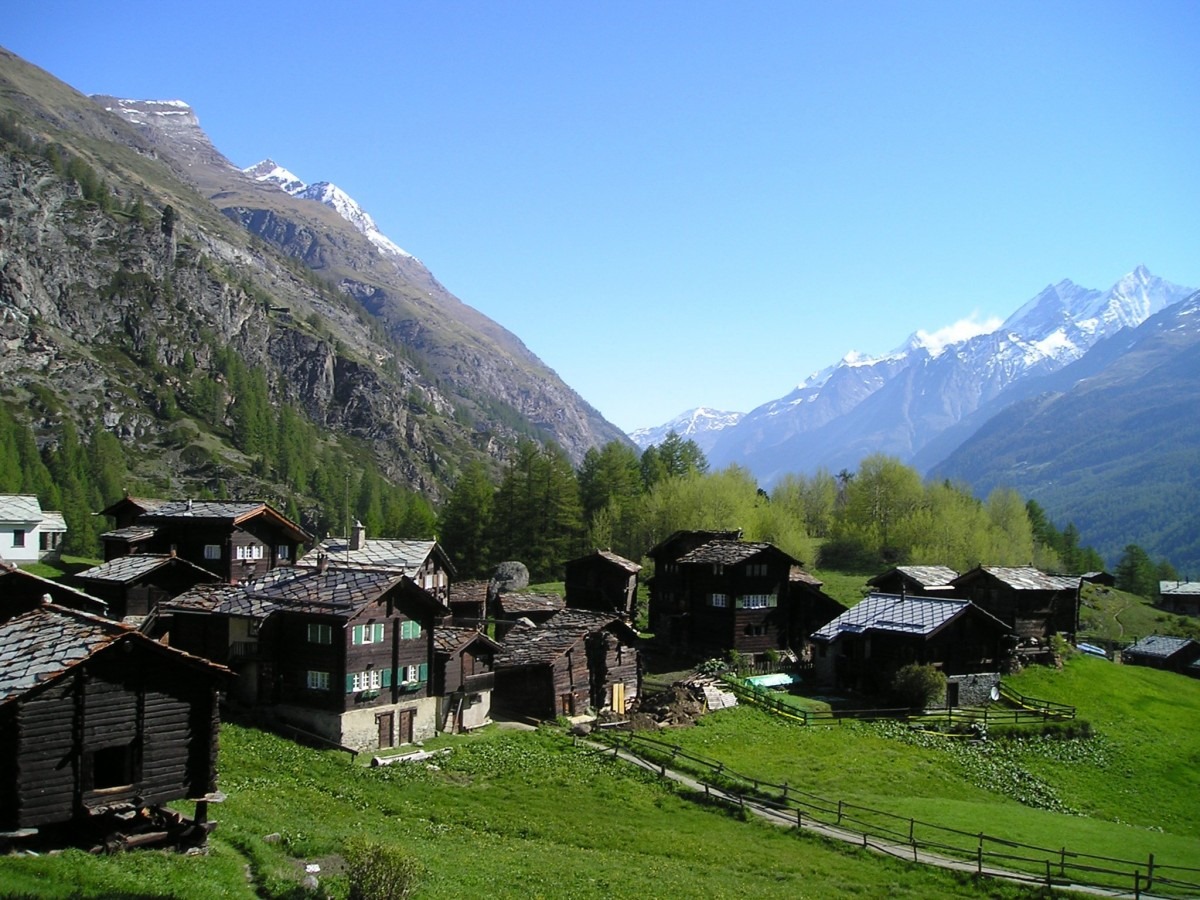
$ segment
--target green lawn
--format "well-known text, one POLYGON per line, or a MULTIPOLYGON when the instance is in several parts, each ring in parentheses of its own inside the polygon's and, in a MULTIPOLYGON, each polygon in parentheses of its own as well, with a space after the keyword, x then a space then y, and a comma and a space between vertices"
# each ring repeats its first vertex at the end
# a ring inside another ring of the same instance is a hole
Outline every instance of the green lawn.
POLYGON ((1200 789, 1200 683, 1179 675, 1119 665, 1081 655, 1072 657, 1062 671, 1034 666, 1009 682, 1026 695, 1078 705, 1080 718, 1090 721, 1097 735, 1093 739, 1060 741, 1040 738, 972 744, 962 740, 917 734, 897 723, 802 727, 746 706, 712 715, 694 729, 669 732, 661 737, 694 753, 716 759, 738 773, 817 794, 835 803, 841 800, 948 827, 1046 847, 1135 860, 1154 854, 1158 863, 1200 868, 1200 819, 1195 816, 1200 789))
POLYGON ((734 816, 681 797, 653 777, 622 763, 585 753, 555 732, 490 732, 455 742, 455 751, 432 766, 365 768, 336 753, 312 751, 263 733, 225 725, 222 734, 222 788, 230 797, 214 811, 219 823, 207 858, 148 851, 101 858, 74 851, 55 856, 0 859, 0 880, 4 896, 69 897, 297 897, 305 863, 322 866, 322 889, 339 898, 348 892, 339 855, 349 839, 359 835, 404 848, 420 859, 423 872, 417 896, 433 898, 466 896, 608 898, 877 897, 922 898, 1035 896, 1031 891, 914 866, 734 816))
POLYGON ((1085 640, 1109 640, 1128 643, 1152 634, 1189 637, 1200 639, 1200 618, 1177 615, 1156 608, 1146 598, 1097 585, 1085 585, 1082 597, 1080 639, 1085 640))

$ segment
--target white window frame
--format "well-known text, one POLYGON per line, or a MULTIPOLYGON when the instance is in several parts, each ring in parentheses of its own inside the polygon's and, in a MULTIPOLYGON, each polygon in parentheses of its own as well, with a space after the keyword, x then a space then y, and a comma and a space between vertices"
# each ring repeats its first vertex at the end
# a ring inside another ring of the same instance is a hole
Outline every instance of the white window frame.
POLYGON ((236 558, 239 560, 261 560, 264 555, 264 549, 262 544, 251 544, 249 545, 239 545, 236 549, 236 558))
POLYGON ((774 594, 746 594, 741 597, 739 605, 741 609, 766 609, 776 606, 774 594))
POLYGON ((276 546, 276 558, 281 560, 290 558, 290 547, 286 544, 281 544, 276 546))
POLYGON ((306 685, 309 690, 315 690, 326 691, 330 690, 330 673, 326 671, 307 670, 306 675, 306 685))
POLYGON ((381 671, 377 669, 371 669, 354 673, 353 678, 353 691, 373 690, 380 689, 382 681, 381 676, 381 671))
POLYGON ((728 608, 728 596, 723 593, 712 593, 710 596, 710 605, 714 608, 728 608))

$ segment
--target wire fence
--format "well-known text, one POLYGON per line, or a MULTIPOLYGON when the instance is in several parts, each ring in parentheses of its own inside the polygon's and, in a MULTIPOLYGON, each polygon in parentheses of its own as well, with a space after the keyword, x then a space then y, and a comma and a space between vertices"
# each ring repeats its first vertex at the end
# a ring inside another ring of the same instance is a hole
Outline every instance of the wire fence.
POLYGON ((832 800, 807 791, 736 772, 718 760, 699 755, 672 744, 633 732, 608 731, 591 736, 609 743, 614 754, 623 749, 666 778, 668 768, 683 768, 703 789, 706 798, 745 808, 748 804, 794 821, 797 828, 822 826, 844 832, 862 845, 895 855, 911 853, 912 861, 919 862, 921 853, 942 855, 974 866, 976 874, 1014 875, 1051 887, 1078 885, 1130 892, 1135 898, 1152 891, 1157 895, 1200 896, 1200 868, 1164 864, 1152 853, 1138 861, 1082 852, 1064 847, 1048 848, 978 832, 970 832, 840 800, 832 800), (988 872, 989 865, 1003 872, 988 872))

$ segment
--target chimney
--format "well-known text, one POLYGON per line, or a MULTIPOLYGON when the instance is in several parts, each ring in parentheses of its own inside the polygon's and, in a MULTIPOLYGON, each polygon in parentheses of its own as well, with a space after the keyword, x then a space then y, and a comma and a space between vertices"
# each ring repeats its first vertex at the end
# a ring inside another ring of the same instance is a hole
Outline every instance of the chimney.
POLYGON ((317 573, 323 573, 327 570, 328 564, 328 558, 324 553, 318 554, 317 563, 317 573))
POLYGON ((360 521, 356 519, 353 528, 349 546, 352 551, 362 550, 365 544, 365 527, 360 521))

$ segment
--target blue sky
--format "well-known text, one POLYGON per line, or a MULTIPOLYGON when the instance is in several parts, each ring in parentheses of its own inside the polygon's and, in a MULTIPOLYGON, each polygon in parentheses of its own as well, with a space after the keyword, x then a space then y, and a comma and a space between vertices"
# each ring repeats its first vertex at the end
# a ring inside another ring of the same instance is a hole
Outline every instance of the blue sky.
POLYGON ((965 319, 1003 318, 1048 284, 1064 279, 1104 289, 1139 264, 1176 283, 1200 288, 1200 3, 1184 2, 572 2, 122 3, 9 0, 0 43, 85 93, 188 101, 218 148, 240 167, 269 156, 307 181, 332 180, 365 206, 389 237, 423 260, 449 290, 510 329, 610 420, 626 430, 662 422, 696 405, 746 412, 852 351, 883 354, 918 329, 935 331, 965 319))

